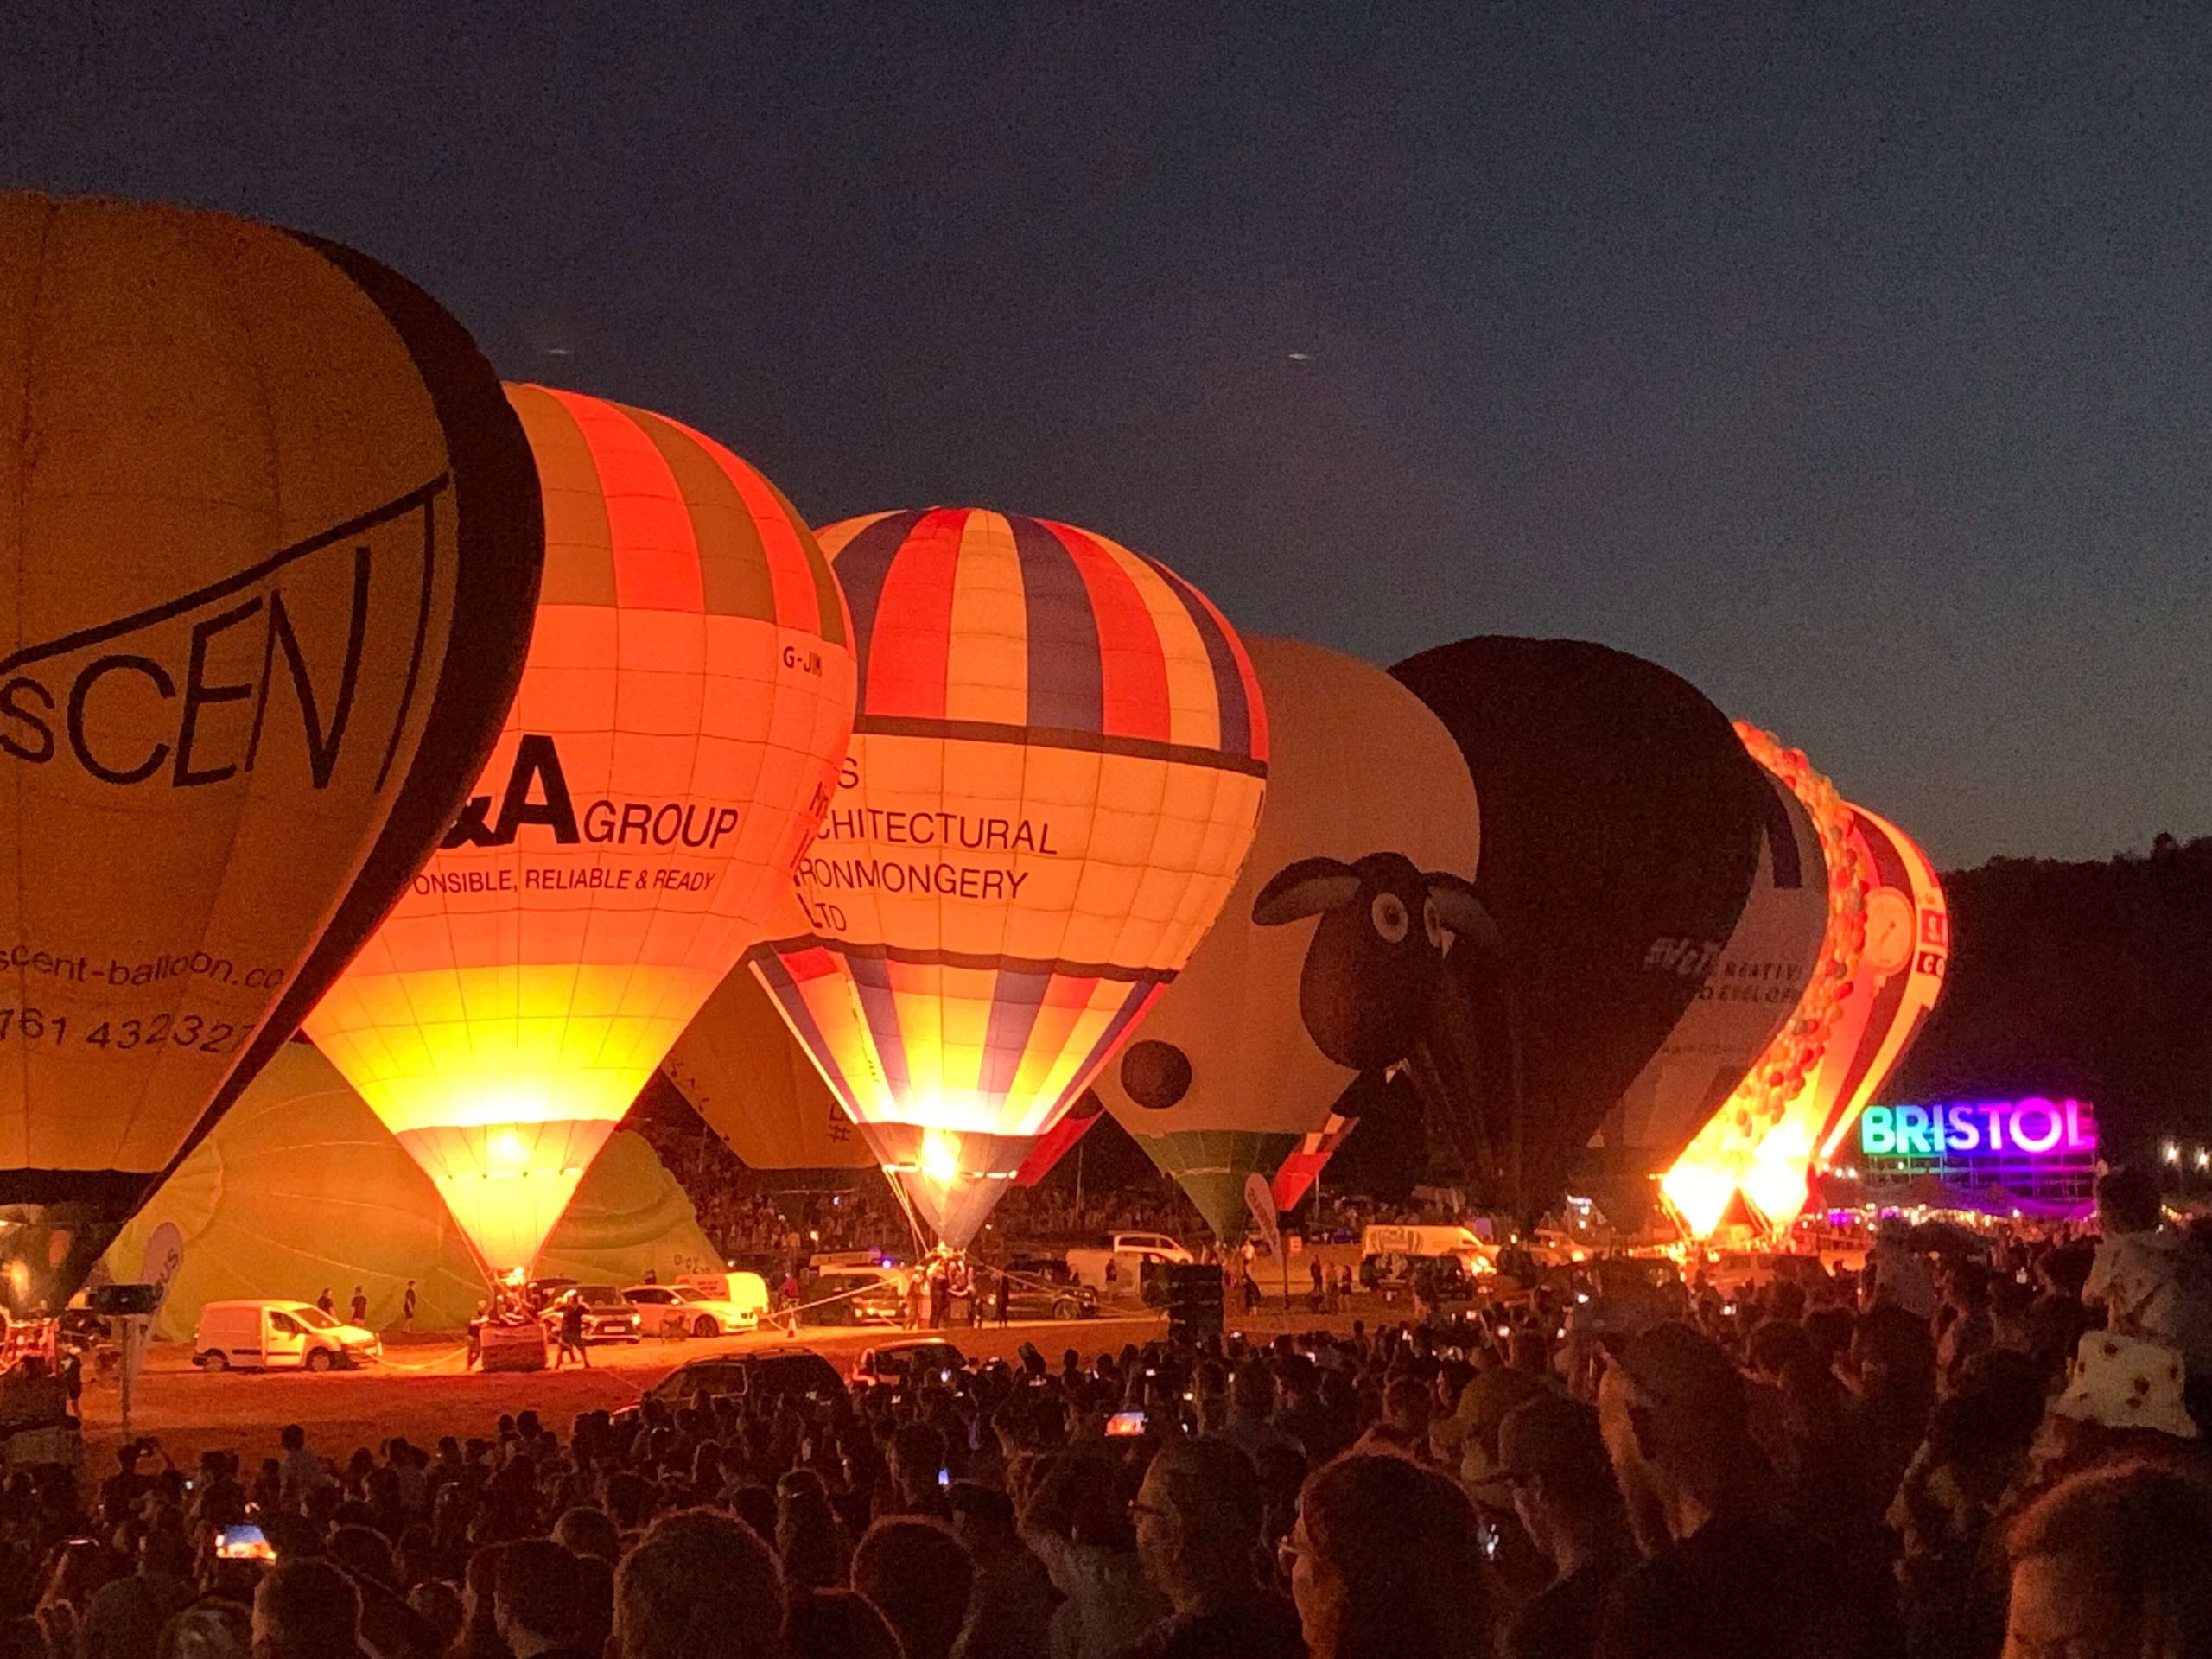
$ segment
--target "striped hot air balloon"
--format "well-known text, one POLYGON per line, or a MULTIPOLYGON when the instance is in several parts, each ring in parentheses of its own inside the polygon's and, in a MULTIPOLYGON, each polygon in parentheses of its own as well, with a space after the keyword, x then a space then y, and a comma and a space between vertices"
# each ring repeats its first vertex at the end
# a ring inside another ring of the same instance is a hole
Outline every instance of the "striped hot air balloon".
POLYGON ((1950 946, 1948 908, 1936 868, 1923 850, 1902 830, 1868 809, 1852 805, 1854 833, 1862 844, 1871 888, 1867 906, 1866 942, 1857 991, 1866 991, 1852 1020, 1838 1032, 1821 1071, 1821 1092, 1827 1096, 1815 1154, 1822 1162, 1832 1159, 1858 1117, 1917 1037, 1942 990, 1950 946))
POLYGON ((430 1175, 488 1267, 501 1273, 528 1266, 615 1124, 717 984, 765 933, 833 788, 853 709, 853 663, 838 587, 809 529, 769 482, 721 445, 665 418, 590 397, 521 385, 508 391, 536 461, 544 501, 546 568, 520 690, 474 795, 411 888, 306 1022, 306 1030, 430 1175))
POLYGON ((1792 1224, 1809 1198, 1811 1173, 1831 1161, 1859 1115, 1902 1059, 1931 1012, 1943 985, 1949 947, 1948 913, 1937 875, 1923 850, 1894 825, 1866 809, 1847 804, 1851 837, 1866 887, 1865 944, 1829 1041, 1801 1094, 1751 1151, 1743 1187, 1754 1209, 1777 1232, 1792 1224))
POLYGON ((1201 593, 1159 563, 1071 525, 974 509, 941 508, 856 518, 819 532, 850 604, 861 688, 850 758, 796 884, 809 929, 756 956, 755 968, 919 1221, 955 1248, 971 1237, 1037 1138, 1052 1128, 1213 922, 1249 846, 1263 795, 1268 737, 1259 685, 1235 632, 1201 593))

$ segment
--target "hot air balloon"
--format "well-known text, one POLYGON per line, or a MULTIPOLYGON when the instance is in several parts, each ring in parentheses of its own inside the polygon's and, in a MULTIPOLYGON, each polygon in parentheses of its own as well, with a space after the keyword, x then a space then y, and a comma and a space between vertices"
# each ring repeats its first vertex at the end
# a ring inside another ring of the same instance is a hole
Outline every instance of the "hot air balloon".
POLYGON ((1895 826, 1865 808, 1846 805, 1866 891, 1864 944, 1823 1052, 1808 1074, 1805 1088, 1751 1150, 1742 1187, 1759 1215, 1777 1231, 1790 1226, 1808 1200, 1810 1170, 1832 1160, 1859 1116, 1909 1050, 1942 992, 1949 950, 1949 917, 1937 874, 1923 850, 1895 826))
POLYGON ((1800 1099, 1843 1010, 1865 940, 1866 888, 1859 853, 1853 842, 1850 810, 1827 779, 1813 769, 1801 751, 1785 748, 1768 733, 1738 721, 1746 748, 1774 779, 1786 785, 1817 828, 1825 873, 1823 930, 1817 962, 1805 979, 1790 1015, 1665 1177, 1662 1191, 1694 1236, 1705 1236, 1716 1229, 1736 1192, 1745 1185, 1754 1147, 1776 1128, 1800 1099))
POLYGON ((0 194, 0 538, 6 641, 0 667, 0 1300, 12 1314, 58 1308, 143 1197, 283 1041, 437 843, 512 699, 542 563, 543 531, 528 448, 488 365, 455 321, 404 278, 346 247, 231 217, 139 204, 0 194))
MULTIPOLYGON (((318 1286, 365 1286, 376 1329, 396 1323, 409 1282, 417 1289, 416 1325, 423 1330, 459 1330, 482 1298, 480 1271, 471 1248, 430 1182, 354 1090, 308 1042, 285 1044, 119 1234, 106 1259, 117 1277, 135 1277, 152 1236, 166 1227, 176 1236, 182 1256, 153 1326, 157 1338, 190 1341, 201 1303, 224 1298, 312 1295, 318 1286)), ((540 1272, 620 1285, 721 1266, 681 1188, 639 1135, 625 1132, 613 1137, 541 1252, 540 1272)))
MULTIPOLYGON (((1592 1148, 1625 1173, 1660 1168, 1724 1106, 1792 1017, 1818 964, 1828 917, 1827 864, 1814 821, 1787 785, 1770 774, 1766 780, 1770 804, 1756 880, 1734 929, 1698 994, 1604 1122, 1592 1148)), ((1734 1187, 1728 1182, 1704 1230, 1711 1231, 1734 1187)), ((1702 1213, 1707 1199, 1684 1192, 1677 1205, 1702 1213)))
POLYGON ((1268 707, 1270 736, 1268 800, 1249 859, 1217 922, 1096 1086, 1109 1111, 1189 1194, 1219 1239, 1239 1242, 1247 1226, 1245 1182, 1255 1170, 1269 1177, 1327 1117, 1357 1077, 1404 1059, 1440 973, 1446 935, 1425 922, 1429 879, 1464 890, 1474 873, 1480 840, 1475 791, 1456 744, 1423 704, 1383 671, 1317 645, 1248 636, 1246 643, 1268 707), (1254 920, 1255 899, 1285 870, 1307 873, 1312 900, 1267 925, 1254 920), (1383 899, 1358 879, 1362 862, 1382 858, 1410 881, 1404 899, 1383 899))
POLYGON ((666 418, 575 393, 522 385, 509 391, 543 481, 546 575, 519 692, 476 791, 397 907, 308 1020, 307 1031, 430 1175, 493 1273, 525 1269, 613 1127, 709 994, 761 932, 829 797, 852 715, 853 663, 839 592, 810 531, 767 480, 719 444, 666 418))
MULTIPOLYGON (((1474 890, 1501 935, 1497 949, 1455 949, 1446 959, 1446 987, 1408 1065, 1447 1146, 1484 1200, 1530 1220, 1559 1198, 1593 1133, 1698 994, 1734 930, 1755 880, 1770 799, 1758 769, 1720 712, 1692 686, 1654 664, 1591 643, 1484 637, 1427 651, 1392 670, 1441 720, 1464 753, 1482 810, 1482 863, 1474 890)), ((1634 1226, 1651 1198, 1649 1173, 1600 1166, 1590 1179, 1595 1198, 1617 1222, 1634 1226)))
POLYGON ((661 1069, 669 1082, 748 1167, 758 1170, 873 1169, 876 1159, 750 970, 741 967, 722 980, 671 1048, 661 1069))
POLYGON ((861 672, 860 710, 841 786, 796 881, 810 928, 753 958, 772 995, 863 1132, 918 1224, 955 1249, 969 1242, 1038 1137, 1053 1126, 1199 941, 1234 883, 1259 814, 1268 750, 1262 695, 1237 636, 1203 594, 1162 565, 1074 526, 973 509, 942 508, 855 518, 820 532, 851 605, 861 672))

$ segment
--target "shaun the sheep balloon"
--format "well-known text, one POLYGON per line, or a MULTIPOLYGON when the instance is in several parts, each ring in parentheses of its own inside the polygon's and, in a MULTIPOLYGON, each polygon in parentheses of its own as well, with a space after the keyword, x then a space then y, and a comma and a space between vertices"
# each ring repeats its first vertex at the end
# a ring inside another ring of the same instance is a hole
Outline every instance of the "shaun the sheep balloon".
MULTIPOLYGON (((1496 950, 1451 951, 1426 1039, 1409 1058, 1409 1070, 1460 1170, 1486 1202, 1530 1219, 1557 1201, 1603 1120, 1703 988, 1753 888, 1770 800, 1762 775, 1723 715, 1694 687, 1658 666, 1598 645, 1491 637, 1435 648, 1393 669, 1458 741, 1482 805, 1482 858, 1474 888, 1502 938, 1496 950)), ((1616 1222, 1636 1225, 1652 1197, 1647 1170, 1619 1170, 1600 1160, 1580 1178, 1616 1222)))
POLYGON ((1246 1184, 1252 1173, 1271 1175, 1325 1123, 1357 1077, 1402 1062, 1420 1033, 1452 926, 1480 928, 1469 886, 1480 845, 1476 798, 1455 744, 1423 704, 1382 670, 1333 651, 1294 640, 1246 639, 1268 710, 1271 752, 1268 802, 1249 858, 1217 922, 1096 1087, 1114 1116, 1190 1195, 1218 1236, 1235 1243, 1247 1227, 1246 1184))
POLYGON ((432 850, 485 755, 515 688, 543 557, 543 530, 528 448, 489 366, 451 316, 400 276, 351 250, 261 224, 141 204, 0 194, 0 1300, 11 1314, 58 1311, 118 1227, 286 1039, 432 850))
POLYGON ((953 1248, 966 1244, 1041 1136, 1056 1124, 1205 934, 1237 876, 1260 812, 1269 743, 1261 690, 1235 632, 1198 590, 1158 563, 1072 525, 976 510, 941 507, 849 520, 820 533, 850 602, 861 670, 860 711, 841 787, 797 876, 810 927, 754 958, 770 992, 869 1141, 916 1222, 953 1248))
POLYGON ((662 416, 575 393, 524 385, 510 390, 543 482, 546 574, 521 686, 482 780, 436 855, 306 1024, 308 1033, 430 1175, 490 1271, 526 1270, 594 1157, 673 1042, 785 899, 791 871, 827 803, 852 721, 854 668, 841 596, 809 529, 766 479, 717 442, 662 416))

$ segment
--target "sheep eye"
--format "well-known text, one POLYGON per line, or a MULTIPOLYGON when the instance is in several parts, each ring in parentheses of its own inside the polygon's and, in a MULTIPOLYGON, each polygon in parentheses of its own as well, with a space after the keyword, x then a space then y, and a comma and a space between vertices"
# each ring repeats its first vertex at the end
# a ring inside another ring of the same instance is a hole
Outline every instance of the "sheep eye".
POLYGON ((1407 905, 1395 894, 1381 893, 1373 900, 1370 910, 1371 920, 1378 934, 1387 942, 1393 944, 1404 941, 1409 931, 1410 918, 1407 905))
POLYGON ((1434 899, 1431 898, 1424 900, 1423 912, 1424 930, 1430 944, 1440 950, 1444 947, 1445 931, 1434 899))

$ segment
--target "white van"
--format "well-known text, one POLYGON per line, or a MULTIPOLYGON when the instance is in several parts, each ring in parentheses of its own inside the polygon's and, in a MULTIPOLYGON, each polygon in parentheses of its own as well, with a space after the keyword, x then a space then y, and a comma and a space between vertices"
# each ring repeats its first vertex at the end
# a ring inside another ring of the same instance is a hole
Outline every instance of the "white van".
POLYGON ((252 1369, 302 1369, 317 1372, 373 1362, 381 1358, 381 1340, 371 1331, 342 1323, 315 1306, 304 1302, 264 1299, 209 1301, 202 1306, 194 1341, 194 1363, 205 1370, 252 1369))
POLYGON ((1365 1228, 1361 1244, 1361 1277, 1370 1287, 1397 1285, 1409 1280, 1414 1265, 1421 1261, 1449 1258, 1471 1279, 1492 1274, 1496 1269, 1490 1247, 1469 1227, 1454 1224, 1381 1224, 1365 1228))

